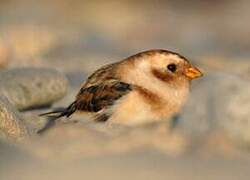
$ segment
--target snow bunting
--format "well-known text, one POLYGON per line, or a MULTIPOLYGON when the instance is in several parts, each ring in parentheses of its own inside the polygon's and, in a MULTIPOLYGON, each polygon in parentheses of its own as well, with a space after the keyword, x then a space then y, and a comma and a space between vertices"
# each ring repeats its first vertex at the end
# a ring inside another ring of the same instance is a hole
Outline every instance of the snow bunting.
POLYGON ((178 113, 186 100, 189 92, 189 88, 191 80, 202 76, 202 72, 192 65, 187 59, 177 53, 166 50, 150 50, 148 51, 142 52, 127 58, 119 62, 104 66, 90 75, 79 91, 74 102, 65 109, 60 111, 55 111, 43 114, 58 118, 65 116, 69 117, 76 112, 84 112, 90 115, 95 121, 99 121, 123 124, 128 125, 135 125, 150 122, 154 122, 167 119, 178 113))

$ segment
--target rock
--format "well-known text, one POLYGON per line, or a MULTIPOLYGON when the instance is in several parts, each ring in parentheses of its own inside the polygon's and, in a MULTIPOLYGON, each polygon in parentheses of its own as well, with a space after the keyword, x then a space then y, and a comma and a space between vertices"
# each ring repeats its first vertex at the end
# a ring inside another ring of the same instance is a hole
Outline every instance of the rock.
POLYGON ((64 75, 52 69, 42 68, 17 68, 13 69, 7 70, 0 72, 0 90, 9 100, 17 109, 22 110, 37 107, 49 105, 63 97, 66 93, 68 85, 68 83, 64 75))
MULTIPOLYGON (((220 124, 233 139, 234 141, 243 145, 245 145, 250 146, 250 110, 249 112, 250 106, 250 82, 247 80, 241 79, 237 77, 235 77, 228 80, 227 84, 224 85, 227 90, 226 94, 222 92, 220 93, 221 97, 224 94, 224 96, 220 102, 218 102, 218 106, 224 108, 223 115, 223 120, 218 122, 220 123, 220 124)), ((219 116, 218 119, 219 121, 219 116)))
POLYGON ((21 115, 19 113, 10 103, 7 98, 2 95, 0 95, 0 138, 6 140, 11 140, 18 141, 22 140, 26 137, 28 136, 28 132, 23 122, 22 121, 21 115))
POLYGON ((31 146, 27 146, 28 150, 42 158, 49 159, 54 158, 65 159, 75 159, 100 156, 106 155, 119 154, 127 152, 131 152, 137 150, 154 149, 172 156, 177 156, 183 154, 186 150, 186 139, 177 132, 173 132, 169 130, 168 126, 164 123, 131 128, 127 127, 111 127, 104 124, 99 124, 94 122, 84 123, 75 122, 71 121, 71 122, 60 123, 41 134, 41 138, 34 138, 31 142, 31 146))
POLYGON ((206 136, 208 133, 212 128, 214 120, 212 116, 214 115, 214 112, 210 109, 214 107, 210 105, 213 101, 212 97, 213 93, 209 91, 211 91, 210 85, 215 81, 209 78, 212 78, 207 75, 202 78, 202 79, 195 81, 192 85, 191 93, 190 95, 187 103, 181 112, 179 116, 177 124, 177 128, 181 128, 184 132, 192 136, 192 138, 201 138, 201 136, 206 136))
POLYGON ((192 93, 190 98, 180 117, 180 127, 185 129, 183 130, 196 137, 202 137, 206 136, 210 133, 216 131, 224 132, 228 136, 237 144, 245 145, 250 146, 250 110, 249 112, 250 104, 250 82, 242 77, 230 74, 222 73, 212 73, 207 75, 196 83, 194 88, 192 89, 192 93))

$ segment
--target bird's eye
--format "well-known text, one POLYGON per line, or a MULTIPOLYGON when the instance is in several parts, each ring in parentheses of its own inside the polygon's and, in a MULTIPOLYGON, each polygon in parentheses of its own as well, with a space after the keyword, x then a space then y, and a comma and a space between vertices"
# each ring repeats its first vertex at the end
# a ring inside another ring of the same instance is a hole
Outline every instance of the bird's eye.
POLYGON ((174 72, 176 71, 177 67, 175 64, 169 64, 167 67, 169 71, 174 72))

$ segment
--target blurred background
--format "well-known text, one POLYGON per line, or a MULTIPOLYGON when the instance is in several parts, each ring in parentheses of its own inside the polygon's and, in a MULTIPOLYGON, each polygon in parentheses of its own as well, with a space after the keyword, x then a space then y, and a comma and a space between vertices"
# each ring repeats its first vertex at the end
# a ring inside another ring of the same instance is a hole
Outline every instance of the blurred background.
POLYGON ((2 48, 8 48, 9 52, 13 59, 27 61, 31 59, 35 61, 45 58, 55 62, 55 59, 68 62, 80 58, 84 61, 89 60, 108 61, 112 61, 123 58, 140 51, 155 48, 164 48, 179 52, 193 59, 204 59, 204 57, 218 56, 244 58, 249 56, 249 48, 250 44, 248 36, 250 31, 249 18, 249 1, 245 0, 234 1, 232 0, 215 0, 209 1, 203 0, 181 1, 183 0, 153 1, 91 1, 69 0, 38 1, 30 0, 14 1, 1 0, 0 9, 0 17, 1 29, 0 44, 2 48))
POLYGON ((199 66, 205 73, 204 78, 194 83, 193 93, 187 106, 181 114, 174 134, 170 133, 162 126, 154 128, 135 130, 136 138, 129 132, 130 136, 100 137, 99 132, 85 131, 75 133, 75 129, 57 130, 41 140, 42 144, 31 146, 28 151, 3 144, 0 150, 0 179, 16 179, 17 175, 22 179, 67 179, 72 178, 76 179, 93 177, 111 179, 183 179, 245 179, 249 179, 250 115, 249 111, 250 103, 250 86, 249 82, 250 68, 250 20, 250 1, 246 0, 154 0, 127 0, 122 1, 108 0, 104 1, 98 0, 0 0, 0 68, 7 69, 18 67, 43 67, 55 69, 65 74, 69 82, 69 90, 66 97, 52 106, 64 106, 72 100, 80 85, 88 74, 102 65, 112 62, 117 61, 144 50, 160 48, 178 52, 186 57, 199 66), (66 161, 69 165, 48 161, 59 155, 59 157, 73 157, 74 161, 70 158, 70 162, 66 161), (60 139, 55 149, 50 150, 51 144, 56 144, 52 139, 56 137, 60 139), (29 171, 34 168, 36 173, 29 171), (75 139, 81 140, 76 144, 75 139))

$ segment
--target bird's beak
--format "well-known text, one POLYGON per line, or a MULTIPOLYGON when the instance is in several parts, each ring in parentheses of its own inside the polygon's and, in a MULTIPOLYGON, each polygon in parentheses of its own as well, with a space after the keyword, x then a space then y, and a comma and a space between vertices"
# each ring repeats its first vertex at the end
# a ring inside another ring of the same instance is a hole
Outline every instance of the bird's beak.
POLYGON ((187 70, 185 72, 185 76, 189 78, 190 80, 203 76, 202 72, 197 68, 192 66, 192 67, 187 68, 187 70))

